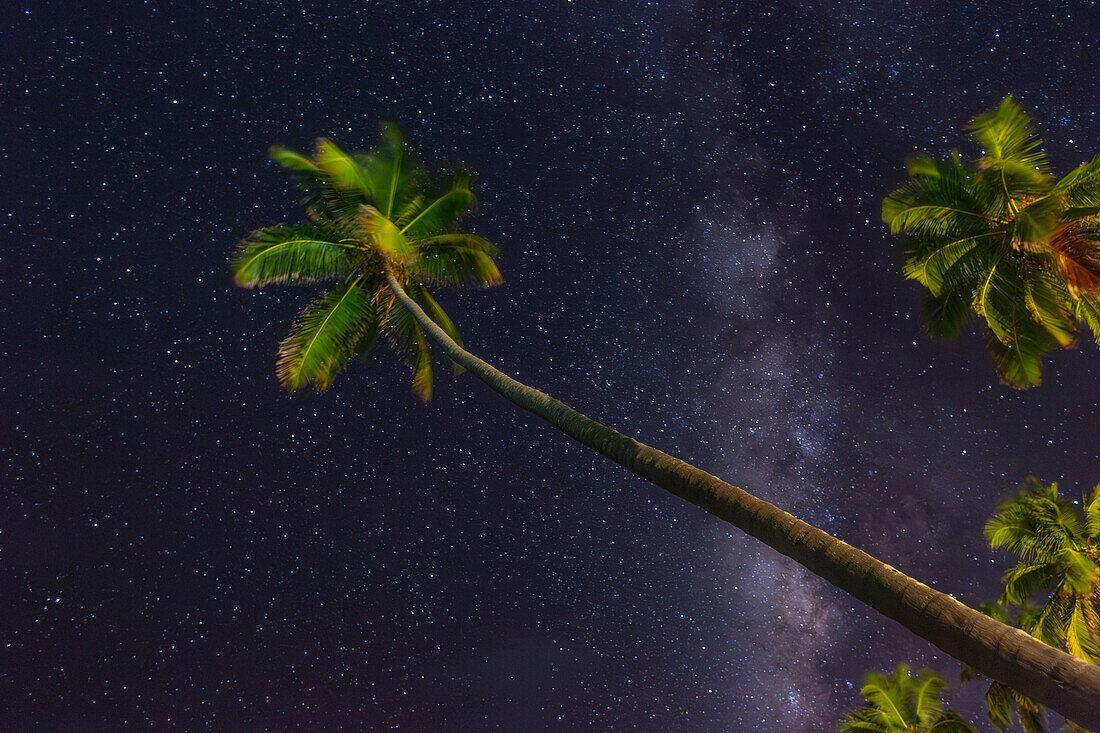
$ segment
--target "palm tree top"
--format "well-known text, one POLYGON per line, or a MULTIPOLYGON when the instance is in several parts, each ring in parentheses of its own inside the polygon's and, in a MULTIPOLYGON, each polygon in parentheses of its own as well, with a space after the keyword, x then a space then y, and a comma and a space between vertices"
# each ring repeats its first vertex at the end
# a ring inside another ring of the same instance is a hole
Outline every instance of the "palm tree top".
POLYGON ((1088 327, 1100 341, 1100 155, 1057 181, 1030 120, 1012 97, 1006 97, 997 108, 976 116, 966 128, 983 153, 975 161, 966 161, 955 151, 942 160, 919 154, 908 159, 909 179, 883 200, 882 216, 893 234, 908 234, 914 243, 906 254, 904 274, 928 288, 925 310, 926 328, 935 336, 954 339, 974 315, 983 318, 989 329, 989 351, 1003 381, 1017 388, 1040 384, 1043 354, 1074 345, 1078 324, 1088 327))
POLYGON ((867 675, 861 690, 866 705, 863 709, 848 713, 838 726, 838 733, 855 733, 861 731, 872 733, 916 732, 957 733, 976 733, 976 729, 952 711, 945 711, 941 697, 947 683, 934 671, 925 668, 914 676, 907 664, 899 664, 892 676, 877 671, 867 675))
POLYGON ((1004 591, 998 603, 1023 607, 1019 622, 1020 628, 1043 641, 1089 662, 1096 662, 1100 645, 1100 503, 1100 484, 1083 498, 1081 509, 1060 494, 1057 483, 1046 485, 1030 476, 1020 493, 1000 505, 985 526, 985 535, 991 547, 1004 549, 1019 557, 1019 562, 1004 575, 1004 591), (1041 611, 1027 611, 1033 598, 1040 601, 1041 611))
POLYGON ((336 283, 335 287, 315 299, 302 311, 280 348, 277 375, 284 386, 292 391, 311 383, 324 391, 354 357, 368 358, 379 335, 413 368, 413 391, 424 400, 430 399, 433 377, 430 354, 421 327, 385 284, 387 269, 436 323, 461 344, 457 329, 425 288, 430 284, 454 287, 496 285, 502 280, 495 261, 499 249, 486 239, 457 229, 462 216, 477 206, 466 167, 458 164, 444 184, 430 178, 407 151, 403 134, 394 123, 383 124, 379 145, 370 153, 347 153, 329 139, 319 139, 309 157, 281 146, 271 147, 271 158, 292 173, 304 194, 306 222, 295 225, 282 224, 257 230, 242 241, 231 266, 236 284, 253 289, 274 284, 336 283))

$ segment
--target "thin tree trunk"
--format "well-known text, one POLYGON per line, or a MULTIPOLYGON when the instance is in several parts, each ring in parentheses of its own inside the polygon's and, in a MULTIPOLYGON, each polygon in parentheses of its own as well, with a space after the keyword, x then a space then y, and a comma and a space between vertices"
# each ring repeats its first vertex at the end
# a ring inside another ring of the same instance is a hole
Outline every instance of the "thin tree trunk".
POLYGON ((1020 630, 994 620, 774 506, 691 465, 593 421, 559 401, 512 378, 461 348, 424 313, 387 269, 387 281, 394 294, 449 357, 517 406, 538 415, 575 439, 636 474, 710 512, 777 550, 982 674, 1003 683, 1087 728, 1100 730, 1100 666, 1089 664, 1038 640, 1020 630))

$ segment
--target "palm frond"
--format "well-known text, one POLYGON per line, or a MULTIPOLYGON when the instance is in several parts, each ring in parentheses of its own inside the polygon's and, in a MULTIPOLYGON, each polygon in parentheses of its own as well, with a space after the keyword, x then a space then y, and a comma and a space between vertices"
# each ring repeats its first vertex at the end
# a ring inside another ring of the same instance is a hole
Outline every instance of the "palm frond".
POLYGON ((1019 696, 1017 710, 1017 714, 1022 730, 1026 733, 1045 733, 1045 720, 1044 709, 1029 699, 1019 696))
POLYGON ((1065 176, 1053 186, 1052 191, 1067 207, 1100 207, 1100 154, 1091 160, 1075 169, 1065 176))
POLYGON ((396 301, 390 308, 385 319, 382 331, 390 345, 412 369, 413 373, 412 391, 424 402, 429 401, 432 393, 433 377, 430 353, 422 331, 410 312, 396 301))
POLYGON ((287 390, 293 391, 312 381, 320 391, 327 389, 336 375, 354 354, 360 339, 377 324, 377 313, 370 294, 362 285, 363 275, 311 302, 299 316, 289 335, 280 345, 277 375, 287 390))
POLYGON ((1044 485, 1031 477, 1017 496, 1002 503, 987 523, 984 532, 991 547, 1001 547, 1019 556, 1026 562, 1057 562, 1064 550, 1081 546, 1083 527, 1071 504, 1058 494, 1057 484, 1044 485))
POLYGON ((417 242, 418 258, 411 269, 415 276, 428 281, 450 286, 475 285, 485 287, 498 284, 503 280, 494 260, 497 248, 485 239, 475 235, 456 233, 440 235, 417 242))
POLYGON ((360 167, 371 188, 373 205, 387 218, 393 220, 415 195, 414 191, 424 175, 406 149, 403 134, 398 126, 392 123, 384 123, 382 127, 381 140, 370 156, 362 158, 360 167))
POLYGON ((978 234, 990 224, 989 220, 982 214, 939 204, 914 204, 913 205, 884 207, 883 219, 891 218, 887 221, 893 234, 905 233, 925 237, 931 236, 955 238, 961 238, 978 234))
POLYGON ((1075 607, 1075 600, 1071 595, 1057 592, 1043 608, 1032 635, 1045 643, 1055 646, 1063 646, 1067 637, 1068 629, 1075 607))
POLYGON ((999 682, 993 682, 984 697, 990 722, 995 728, 1003 733, 1011 726, 1013 713, 1015 706, 1014 696, 1011 689, 999 682))
POLYGON ((968 723, 957 713, 950 711, 927 728, 928 733, 977 733, 976 728, 968 723))
POLYGON ((1021 273, 1026 279, 1026 290, 1025 303, 1034 321, 1043 326, 1051 337, 1063 348, 1070 348, 1076 343, 1074 322, 1072 312, 1066 307, 1070 299, 1063 281, 1050 275, 1038 268, 1028 268, 1021 273))
POLYGON ((449 232, 463 214, 476 206, 476 198, 469 187, 469 173, 463 166, 457 165, 449 188, 431 201, 425 204, 403 226, 402 230, 412 239, 420 239, 449 232))
POLYGON ((363 205, 360 209, 359 216, 356 223, 356 237, 362 241, 370 241, 375 249, 387 258, 401 260, 408 260, 414 257, 416 252, 413 246, 393 222, 373 206, 363 205))
POLYGON ((311 225, 301 226, 281 225, 255 231, 242 241, 231 265, 235 281, 240 286, 252 288, 278 283, 309 283, 350 276, 351 270, 349 250, 354 250, 354 246, 340 241, 342 233, 336 228, 311 225))
MULTIPOLYGON (((430 319, 434 322, 454 341, 461 347, 463 342, 453 323, 446 313, 423 287, 412 283, 406 283, 406 290, 412 299, 423 309, 430 319)), ((459 374, 465 370, 456 362, 452 362, 455 374, 459 374)))
POLYGON ((1085 498, 1084 505, 1084 515, 1085 519, 1084 526, 1085 537, 1095 546, 1100 544, 1100 484, 1096 484, 1085 498))
POLYGON ((943 715, 943 706, 941 695, 947 684, 941 677, 930 670, 923 670, 913 685, 911 693, 915 715, 918 721, 925 726, 929 726, 943 715))
POLYGON ((1097 657, 1097 642, 1094 625, 1095 609, 1090 609, 1091 604, 1089 598, 1075 597, 1072 604, 1072 610, 1066 623, 1065 641, 1067 651, 1071 654, 1090 663, 1095 662, 1097 657))
POLYGON ((297 173, 303 173, 312 176, 318 176, 322 173, 315 164, 307 158, 296 152, 285 147, 277 145, 273 145, 269 150, 269 154, 271 159, 290 171, 297 173))
POLYGON ((860 711, 847 713, 837 727, 837 733, 883 733, 890 730, 875 718, 875 712, 868 710, 862 710, 860 711))
POLYGON ((1100 296, 1095 296, 1091 298, 1082 297, 1075 300, 1073 305, 1075 318, 1080 322, 1084 323, 1092 332, 1097 344, 1100 345, 1100 296))
POLYGON ((957 337, 961 328, 978 309, 974 306, 974 295, 987 280, 993 268, 1003 257, 1003 249, 998 249, 983 238, 980 245, 962 251, 946 269, 937 267, 928 271, 930 282, 936 286, 935 292, 930 288, 925 305, 925 327, 934 336, 950 339, 957 337))
POLYGON ((1042 356, 1055 348, 1055 343, 1044 330, 1034 325, 1030 327, 1023 326, 1014 331, 1011 343, 1006 344, 994 335, 987 339, 987 349, 999 377, 1004 384, 1016 389, 1024 389, 1042 384, 1042 356))
POLYGON ((374 201, 377 194, 374 188, 374 183, 366 174, 360 160, 342 150, 331 140, 323 138, 317 141, 314 154, 315 167, 322 173, 329 185, 338 190, 353 192, 362 197, 364 202, 374 201))
POLYGON ((1008 571, 1002 579, 1004 587, 1000 603, 1022 604, 1026 602, 1041 589, 1056 587, 1059 582, 1059 568, 1055 563, 1019 563, 1008 571))
POLYGON ((1062 210, 1057 200, 1047 195, 1035 200, 1019 209, 1012 219, 1010 228, 1014 247, 1025 251, 1042 252, 1046 251, 1050 237, 1059 225, 1062 210))
POLYGON ((887 725, 902 729, 908 726, 910 721, 914 716, 910 699, 904 689, 910 681, 908 665, 901 664, 893 676, 889 676, 876 672, 868 674, 861 690, 861 695, 866 699, 868 706, 879 712, 887 725))
POLYGON ((995 110, 975 116, 967 129, 984 150, 986 162, 991 165, 1014 163, 1042 172, 1049 170, 1049 163, 1028 117, 1011 96, 1005 98, 995 110))
POLYGON ((914 249, 908 253, 904 271, 907 278, 916 280, 927 287, 935 297, 940 295, 944 292, 945 276, 958 261, 969 254, 974 262, 988 261, 992 254, 991 247, 996 246, 992 239, 1004 237, 1000 231, 985 233, 914 249))

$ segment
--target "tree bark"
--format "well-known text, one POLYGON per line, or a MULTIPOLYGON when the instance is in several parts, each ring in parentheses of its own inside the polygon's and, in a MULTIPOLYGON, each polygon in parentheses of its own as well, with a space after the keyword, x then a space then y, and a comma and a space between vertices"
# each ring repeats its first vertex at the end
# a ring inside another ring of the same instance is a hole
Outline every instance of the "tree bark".
POLYGON ((447 355, 515 405, 541 417, 575 439, 641 477, 698 506, 760 540, 982 674, 1007 685, 1086 728, 1100 730, 1100 666, 1089 664, 1007 625, 997 621, 928 586, 769 503, 702 470, 596 422, 559 401, 512 378, 462 348, 444 333, 405 292, 390 271, 385 274, 392 292, 447 355))

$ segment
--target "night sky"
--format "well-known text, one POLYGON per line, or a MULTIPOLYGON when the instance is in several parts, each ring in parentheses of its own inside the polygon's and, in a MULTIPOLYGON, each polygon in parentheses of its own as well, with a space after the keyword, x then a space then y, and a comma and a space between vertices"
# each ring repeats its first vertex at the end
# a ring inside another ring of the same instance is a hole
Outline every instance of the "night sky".
POLYGON ((901 244, 879 221, 880 199, 902 179, 908 153, 970 148, 959 128, 1011 92, 1032 115, 1060 174, 1100 152, 1100 16, 1090 2, 786 2, 519 0, 404 2, 119 3, 90 12, 74 3, 25 2, 0 11, 0 117, 3 121, 0 273, 0 731, 187 730, 575 730, 824 731, 855 706, 862 674, 905 662, 936 667, 954 684, 947 697, 975 722, 984 723, 983 684, 955 684, 962 665, 728 525, 636 478, 510 405, 468 375, 440 373, 431 404, 411 395, 409 372, 390 354, 350 368, 327 393, 284 393, 273 375, 277 346, 313 288, 246 291, 232 285, 227 261, 248 231, 303 216, 290 178, 265 156, 273 142, 303 150, 324 135, 348 149, 372 148, 381 119, 400 122, 421 160, 433 168, 460 158, 474 170, 481 207, 467 227, 502 246, 503 287, 438 296, 476 355, 600 420, 741 486, 972 605, 995 598, 1008 557, 987 549, 980 530, 994 507, 1032 473, 1077 495, 1100 480, 1098 351, 1091 343, 1049 357, 1042 387, 1019 393, 998 384, 977 326, 957 343, 934 342, 920 329, 920 288, 900 276, 901 244))

